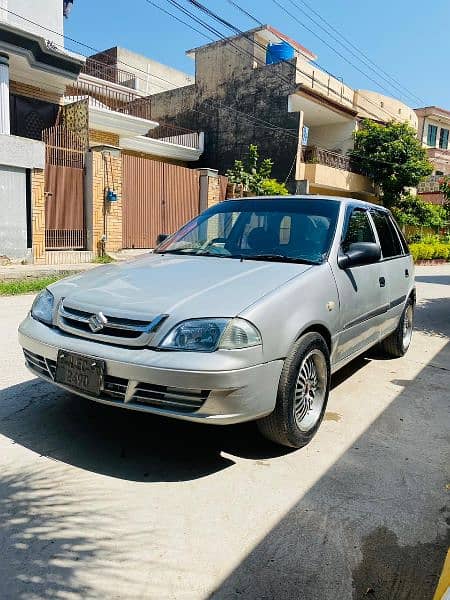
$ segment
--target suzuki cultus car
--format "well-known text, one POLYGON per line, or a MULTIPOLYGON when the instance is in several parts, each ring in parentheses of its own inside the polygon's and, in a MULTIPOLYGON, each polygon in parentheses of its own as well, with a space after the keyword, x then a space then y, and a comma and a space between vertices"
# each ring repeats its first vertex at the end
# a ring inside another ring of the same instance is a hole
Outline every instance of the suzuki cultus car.
POLYGON ((319 427, 327 404, 331 374, 378 343, 388 356, 402 357, 411 343, 415 297, 413 262, 406 243, 389 210, 352 199, 309 197, 250 198, 222 202, 207 210, 162 242, 155 251, 129 262, 108 265, 57 282, 39 294, 18 333, 28 368, 36 375, 70 392, 109 405, 208 424, 231 424, 255 419, 263 435, 280 444, 299 448, 309 442, 319 427))

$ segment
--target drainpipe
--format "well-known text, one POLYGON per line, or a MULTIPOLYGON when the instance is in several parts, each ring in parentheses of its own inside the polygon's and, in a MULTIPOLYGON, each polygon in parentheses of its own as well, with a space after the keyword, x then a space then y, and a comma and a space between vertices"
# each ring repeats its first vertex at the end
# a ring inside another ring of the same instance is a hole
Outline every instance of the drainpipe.
POLYGON ((0 134, 10 134, 10 111, 9 88, 9 56, 0 52, 0 134))

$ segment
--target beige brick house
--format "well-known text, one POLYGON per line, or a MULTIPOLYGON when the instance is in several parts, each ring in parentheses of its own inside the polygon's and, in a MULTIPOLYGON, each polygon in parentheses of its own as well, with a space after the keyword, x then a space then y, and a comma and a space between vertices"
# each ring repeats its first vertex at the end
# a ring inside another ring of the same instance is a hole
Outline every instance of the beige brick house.
POLYGON ((154 247, 157 233, 170 233, 213 201, 223 196, 223 185, 216 172, 206 169, 187 168, 197 162, 203 151, 203 133, 163 123, 152 118, 151 94, 155 81, 166 80, 165 90, 192 83, 191 77, 172 68, 122 49, 113 48, 88 59, 66 51, 63 46, 63 3, 59 0, 9 0, 7 9, 0 7, 0 212, 0 255, 4 260, 56 264, 90 261, 99 253, 116 251, 122 248, 154 247))

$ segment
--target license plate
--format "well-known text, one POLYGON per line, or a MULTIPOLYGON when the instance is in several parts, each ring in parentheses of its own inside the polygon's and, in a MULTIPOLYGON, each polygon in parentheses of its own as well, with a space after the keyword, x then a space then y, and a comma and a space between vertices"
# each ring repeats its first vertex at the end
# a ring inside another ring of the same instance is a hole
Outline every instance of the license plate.
POLYGON ((105 362, 100 359, 87 357, 61 350, 58 352, 57 365, 55 379, 56 382, 86 393, 92 395, 99 396, 103 388, 105 368, 105 362))

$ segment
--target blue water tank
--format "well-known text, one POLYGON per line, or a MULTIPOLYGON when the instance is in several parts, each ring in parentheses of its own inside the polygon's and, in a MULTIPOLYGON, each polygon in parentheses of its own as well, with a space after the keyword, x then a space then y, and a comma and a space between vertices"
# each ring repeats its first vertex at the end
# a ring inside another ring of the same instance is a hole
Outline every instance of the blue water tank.
POLYGON ((295 55, 295 50, 288 42, 282 41, 276 44, 269 43, 266 50, 266 64, 268 65, 277 63, 293 59, 295 55))

